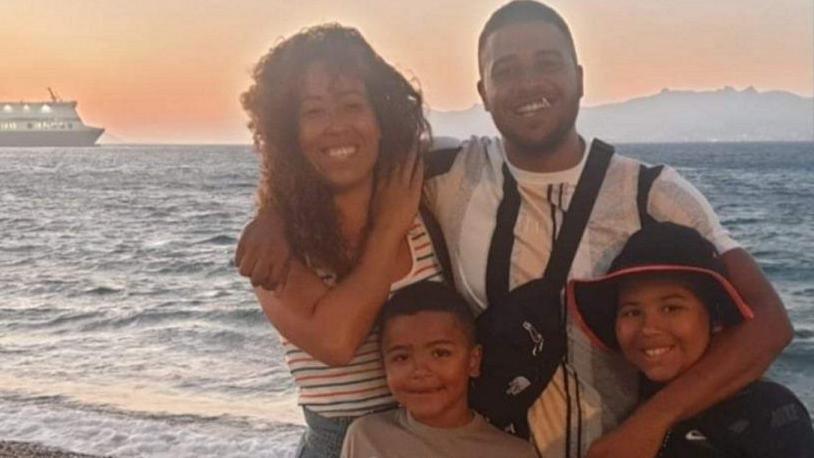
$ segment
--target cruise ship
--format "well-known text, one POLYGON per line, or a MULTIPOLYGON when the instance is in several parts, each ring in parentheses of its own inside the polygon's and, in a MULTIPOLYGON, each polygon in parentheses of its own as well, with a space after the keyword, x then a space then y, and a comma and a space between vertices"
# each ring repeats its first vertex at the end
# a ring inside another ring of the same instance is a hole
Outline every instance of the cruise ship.
POLYGON ((0 101, 0 147, 32 147, 55 146, 93 146, 105 129, 85 125, 76 111, 77 101, 63 101, 56 95, 54 91, 48 88, 51 97, 51 101, 39 102, 6 102, 0 101))

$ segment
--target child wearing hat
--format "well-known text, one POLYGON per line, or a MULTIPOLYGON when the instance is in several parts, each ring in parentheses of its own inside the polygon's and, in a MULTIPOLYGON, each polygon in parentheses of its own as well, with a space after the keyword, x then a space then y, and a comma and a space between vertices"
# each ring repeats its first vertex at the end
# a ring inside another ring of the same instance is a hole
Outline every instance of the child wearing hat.
POLYGON ((381 346, 388 386, 401 408, 362 417, 352 423, 345 438, 341 456, 345 458, 449 457, 536 458, 537 454, 531 444, 497 429, 468 407, 468 390, 470 378, 478 376, 482 351, 475 341, 475 322, 467 304, 455 291, 439 282, 423 281, 397 291, 383 307, 379 321, 381 346))
MULTIPOLYGON (((710 343, 713 333, 753 317, 751 310, 725 276, 725 271, 713 245, 691 228, 665 222, 649 224, 631 237, 611 265, 608 274, 598 279, 570 281, 567 290, 569 307, 594 344, 608 351, 621 352, 625 359, 638 368, 641 374, 641 396, 646 399, 687 370, 702 357, 710 343)), ((733 396, 692 418, 675 425, 665 438, 658 457, 757 457, 814 458, 814 434, 810 417, 805 407, 788 388, 768 380, 758 380, 733 396)))

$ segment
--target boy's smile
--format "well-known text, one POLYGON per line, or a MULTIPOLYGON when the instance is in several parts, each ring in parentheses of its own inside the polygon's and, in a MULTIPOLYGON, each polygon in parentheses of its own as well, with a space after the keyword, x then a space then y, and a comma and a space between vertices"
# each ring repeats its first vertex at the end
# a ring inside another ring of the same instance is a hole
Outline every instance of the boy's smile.
POLYGON ((394 396, 416 420, 427 425, 440 428, 451 428, 463 426, 473 419, 468 407, 468 387, 470 377, 478 376, 481 356, 480 348, 472 343, 453 314, 439 311, 422 311, 412 315, 403 315, 392 318, 382 330, 382 347, 388 384, 394 396))

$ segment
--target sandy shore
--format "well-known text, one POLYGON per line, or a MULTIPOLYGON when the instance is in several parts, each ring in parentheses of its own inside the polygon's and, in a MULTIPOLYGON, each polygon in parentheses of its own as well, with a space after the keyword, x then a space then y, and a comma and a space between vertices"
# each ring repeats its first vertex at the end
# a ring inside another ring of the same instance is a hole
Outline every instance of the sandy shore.
POLYGON ((57 448, 49 447, 34 443, 11 441, 0 441, 0 458, 93 458, 99 458, 99 456, 75 453, 57 448))

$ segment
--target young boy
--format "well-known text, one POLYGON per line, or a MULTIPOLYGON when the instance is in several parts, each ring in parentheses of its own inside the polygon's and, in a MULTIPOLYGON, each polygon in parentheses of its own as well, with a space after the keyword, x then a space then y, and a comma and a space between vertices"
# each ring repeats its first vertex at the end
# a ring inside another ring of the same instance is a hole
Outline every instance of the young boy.
POLYGON ((496 429, 468 407, 468 390, 470 378, 478 376, 482 349, 476 344, 474 320, 465 301, 452 290, 440 283, 426 281, 411 285, 398 291, 384 306, 380 318, 381 346, 388 386, 402 408, 360 418, 351 425, 346 436, 341 456, 345 458, 400 457, 537 457, 530 444, 496 429))
MULTIPOLYGON (((670 223, 654 223, 634 234, 614 261, 607 275, 598 279, 570 282, 567 292, 569 304, 577 319, 598 347, 619 352, 642 373, 641 396, 646 399, 683 373, 702 357, 715 333, 752 316, 752 312, 726 278, 723 266, 713 246, 693 229, 670 223)), ((760 379, 728 399, 694 417, 674 426, 665 437, 659 457, 749 457, 814 458, 814 435, 809 414, 801 402, 784 386, 760 379)))

